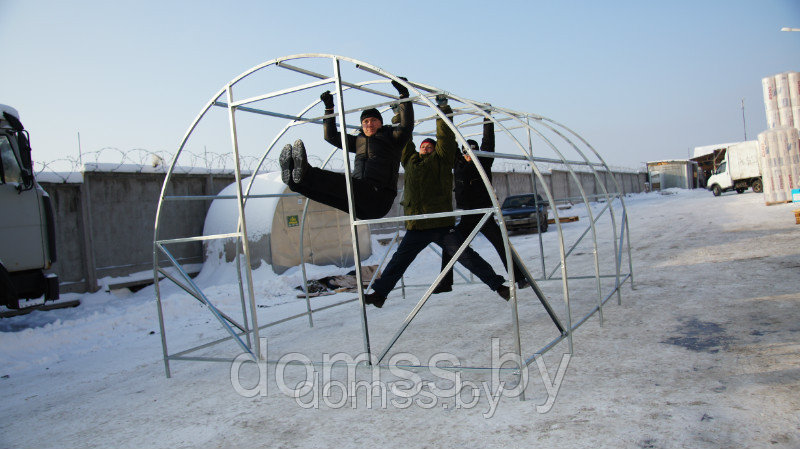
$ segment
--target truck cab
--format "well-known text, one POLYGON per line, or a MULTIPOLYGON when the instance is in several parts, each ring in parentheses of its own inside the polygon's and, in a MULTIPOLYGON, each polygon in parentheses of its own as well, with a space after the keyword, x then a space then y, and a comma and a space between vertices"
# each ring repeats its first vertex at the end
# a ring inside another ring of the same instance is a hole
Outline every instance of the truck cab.
POLYGON ((719 196, 723 192, 731 189, 733 185, 733 181, 731 178, 730 174, 727 170, 727 160, 723 160, 715 170, 710 178, 708 179, 707 184, 714 194, 715 196, 719 196))
POLYGON ((59 297, 58 276, 45 273, 56 259, 54 213, 49 195, 39 185, 34 178, 28 132, 23 128, 17 109, 0 104, 0 211, 0 297, 0 304, 12 308, 20 308, 20 299, 32 299, 44 296, 46 300, 55 300, 59 297))

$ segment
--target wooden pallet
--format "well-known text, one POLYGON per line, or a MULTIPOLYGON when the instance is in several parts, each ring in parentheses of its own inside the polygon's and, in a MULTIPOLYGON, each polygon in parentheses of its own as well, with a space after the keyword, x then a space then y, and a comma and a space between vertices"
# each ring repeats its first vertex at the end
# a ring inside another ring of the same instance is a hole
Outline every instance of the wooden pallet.
MULTIPOLYGON (((571 216, 567 217, 559 217, 561 223, 573 222, 579 220, 579 216, 571 216)), ((548 219, 548 224, 555 224, 555 219, 548 219)))

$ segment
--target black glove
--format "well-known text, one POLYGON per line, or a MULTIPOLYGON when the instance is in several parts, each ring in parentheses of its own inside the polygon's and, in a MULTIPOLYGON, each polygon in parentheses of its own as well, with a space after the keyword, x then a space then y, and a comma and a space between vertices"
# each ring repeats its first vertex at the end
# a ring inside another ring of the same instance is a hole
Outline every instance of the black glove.
POLYGON ((437 96, 436 94, 435 100, 437 105, 440 109, 448 104, 448 99, 446 95, 442 94, 438 94, 437 96))
POLYGON ((334 104, 333 97, 330 91, 324 91, 320 96, 321 101, 324 103, 326 109, 332 109, 334 108, 334 104))
MULTIPOLYGON (((399 98, 408 98, 409 96, 409 92, 407 88, 401 84, 393 80, 392 79, 391 83, 399 93, 399 98)), ((407 78, 403 77, 398 77, 401 79, 407 82, 407 78)))

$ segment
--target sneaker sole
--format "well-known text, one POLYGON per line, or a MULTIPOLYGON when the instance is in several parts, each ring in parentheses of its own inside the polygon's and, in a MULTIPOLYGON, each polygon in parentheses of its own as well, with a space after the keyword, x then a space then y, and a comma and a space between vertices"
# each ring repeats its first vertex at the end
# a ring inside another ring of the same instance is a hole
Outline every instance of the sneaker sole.
POLYGON ((279 157, 279 162, 281 169, 281 177, 284 184, 290 184, 292 176, 292 149, 291 145, 287 144, 283 149, 279 157))
POLYGON ((295 183, 301 183, 307 169, 306 154, 303 142, 300 140, 296 140, 292 149, 291 155, 293 163, 292 178, 295 183))

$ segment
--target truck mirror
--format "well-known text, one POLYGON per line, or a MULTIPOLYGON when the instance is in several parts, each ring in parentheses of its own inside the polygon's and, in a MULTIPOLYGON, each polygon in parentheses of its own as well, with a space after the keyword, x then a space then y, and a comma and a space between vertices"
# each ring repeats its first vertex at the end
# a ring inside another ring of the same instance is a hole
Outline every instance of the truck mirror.
POLYGON ((33 171, 33 167, 31 155, 30 139, 27 131, 23 131, 18 133, 18 139, 21 161, 23 168, 27 169, 30 175, 33 171))
POLYGON ((21 173, 22 182, 17 188, 19 192, 26 191, 32 189, 34 182, 34 178, 32 172, 27 168, 21 168, 21 173))

